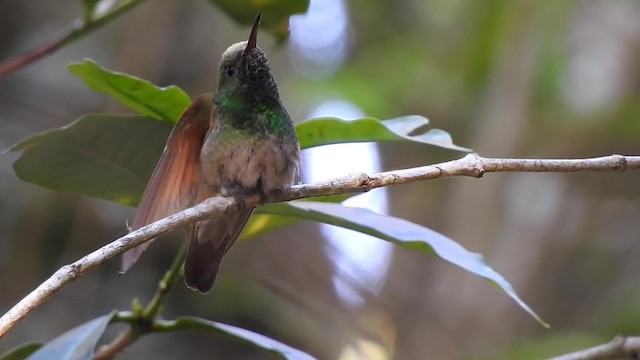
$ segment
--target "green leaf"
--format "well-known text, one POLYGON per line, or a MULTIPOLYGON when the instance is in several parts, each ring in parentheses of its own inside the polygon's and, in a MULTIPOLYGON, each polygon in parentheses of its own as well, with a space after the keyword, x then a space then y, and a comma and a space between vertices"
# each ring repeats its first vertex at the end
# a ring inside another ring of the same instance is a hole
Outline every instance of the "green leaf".
POLYGON ((74 328, 70 330, 44 345, 28 357, 28 360, 72 359, 82 360, 83 359, 90 360, 93 356, 95 348, 104 331, 115 313, 114 311, 111 314, 99 317, 74 328))
POLYGON ((23 151, 22 155, 13 165, 14 170, 20 179, 55 190, 82 194, 105 199, 132 206, 137 204, 159 158, 171 128, 169 124, 138 116, 86 115, 67 126, 31 136, 12 147, 10 151, 23 151))
MULTIPOLYGON (((212 3, 219 7, 236 21, 241 24, 246 25, 252 25, 258 13, 262 13, 261 28, 265 28, 275 36, 277 40, 282 41, 288 37, 288 29, 289 17, 292 15, 306 12, 309 5, 309 0, 275 0, 265 1, 243 0, 208 0, 212 3)), ((247 40, 249 35, 247 31, 247 40)))
POLYGON ((471 150, 454 144, 450 135, 441 129, 424 130, 429 123, 428 119, 422 116, 410 115, 387 120, 380 120, 369 117, 348 121, 335 118, 318 118, 301 122, 296 125, 296 131, 302 148, 309 148, 317 146, 337 143, 352 142, 397 141, 409 141, 427 144, 457 151, 470 152, 471 150))
POLYGON ((142 115, 156 119, 175 123, 184 109, 192 102, 189 97, 183 90, 176 86, 158 87, 146 80, 122 73, 110 71, 97 65, 93 60, 85 59, 85 61, 66 65, 69 71, 80 78, 92 89, 109 94, 124 105, 138 112, 142 115))
MULTIPOLYGON (((274 215, 270 213, 269 208, 274 204, 264 204, 266 205, 259 206, 246 224, 239 237, 239 242, 258 235, 262 233, 294 223, 300 220, 289 216, 274 215)), ((318 197, 314 197, 301 200, 302 201, 313 201, 324 202, 339 203, 349 198, 360 194, 342 194, 337 195, 318 197)))
POLYGON ((163 330, 168 331, 172 331, 178 329, 194 329, 205 330, 229 336, 235 339, 239 339, 249 343, 256 347, 266 350, 279 355, 283 358, 289 360, 313 360, 315 358, 308 354, 260 334, 242 328, 194 317, 180 317, 173 321, 168 321, 164 322, 163 330))
POLYGON ((4 354, 0 355, 0 360, 24 360, 30 355, 44 345, 39 342, 29 342, 31 343, 26 343, 14 348, 10 350, 4 354))
POLYGON ((308 219, 353 230, 377 237, 403 247, 435 255, 442 259, 467 271, 488 280, 499 287, 523 309, 544 326, 549 327, 528 305, 521 300, 507 280, 485 263, 483 257, 479 254, 470 252, 456 242, 437 232, 406 220, 384 215, 378 214, 367 209, 350 207, 328 203, 301 201, 291 201, 291 202, 274 204, 265 210, 272 214, 308 219))
POLYGON ((83 7, 84 13, 84 20, 85 22, 89 22, 93 20, 94 14, 94 13, 96 6, 100 0, 81 0, 81 3, 83 7))

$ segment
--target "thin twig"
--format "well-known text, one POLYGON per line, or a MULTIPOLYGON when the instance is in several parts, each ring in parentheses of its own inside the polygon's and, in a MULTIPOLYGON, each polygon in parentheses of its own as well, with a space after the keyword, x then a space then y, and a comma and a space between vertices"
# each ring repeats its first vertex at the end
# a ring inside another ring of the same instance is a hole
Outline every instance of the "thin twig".
POLYGON ((82 37, 99 28, 140 3, 145 0, 121 0, 111 8, 107 10, 91 16, 86 15, 82 18, 79 18, 69 24, 62 34, 35 48, 30 50, 24 54, 11 58, 5 60, 0 63, 0 77, 17 70, 43 57, 56 51, 65 45, 82 37))
MULTIPOLYGON (((437 164, 408 169, 370 174, 359 174, 313 184, 296 185, 291 188, 270 194, 265 202, 280 202, 310 197, 369 191, 371 189, 397 184, 401 184, 438 178, 460 176, 482 177, 484 173, 497 172, 565 172, 588 171, 622 171, 630 169, 640 169, 640 156, 611 155, 603 157, 583 159, 510 159, 484 158, 474 154, 468 154, 464 158, 437 164)), ((237 205, 233 197, 212 197, 195 206, 143 227, 106 245, 71 264, 63 266, 0 318, 0 337, 37 306, 43 303, 56 292, 89 270, 163 233, 176 228, 205 218, 211 214, 224 211, 228 207, 237 205)), ((261 200, 257 194, 243 199, 244 203, 249 206, 259 205, 261 200)))
POLYGON ((187 250, 186 241, 182 246, 169 269, 158 283, 158 287, 154 296, 147 306, 141 313, 142 318, 149 321, 154 319, 158 314, 166 296, 167 295, 179 274, 186 257, 187 250))
POLYGON ((640 337, 634 337, 616 336, 611 342, 571 353, 548 359, 549 360, 595 360, 618 359, 638 359, 638 355, 640 354, 640 337))

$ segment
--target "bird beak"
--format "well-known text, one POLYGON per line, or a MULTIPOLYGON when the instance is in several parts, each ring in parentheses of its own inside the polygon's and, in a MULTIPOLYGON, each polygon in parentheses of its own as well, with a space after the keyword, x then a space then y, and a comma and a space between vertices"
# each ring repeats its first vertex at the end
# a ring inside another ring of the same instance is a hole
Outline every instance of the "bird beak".
POLYGON ((257 46, 257 37, 258 29, 261 18, 261 14, 260 12, 257 16, 250 34, 250 36, 245 49, 242 54, 242 56, 246 57, 249 52, 257 46))

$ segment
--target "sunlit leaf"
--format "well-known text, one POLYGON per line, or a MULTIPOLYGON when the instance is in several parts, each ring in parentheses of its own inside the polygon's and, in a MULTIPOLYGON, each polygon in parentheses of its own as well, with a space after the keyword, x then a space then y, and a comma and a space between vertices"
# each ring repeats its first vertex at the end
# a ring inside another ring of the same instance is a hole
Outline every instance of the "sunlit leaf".
POLYGON ((507 280, 487 265, 480 254, 470 252, 456 242, 437 232, 406 220, 384 215, 378 214, 367 209, 343 206, 338 204, 303 201, 294 201, 274 204, 264 211, 273 214, 308 219, 353 230, 377 237, 403 247, 434 255, 473 274, 488 280, 499 287, 521 307, 543 325, 548 326, 528 305, 521 300, 507 280))
POLYGON ((242 328, 194 317, 178 317, 175 321, 167 322, 169 330, 180 329, 194 329, 205 330, 224 335, 230 336, 235 339, 239 339, 249 343, 257 347, 274 353, 288 360, 313 360, 315 358, 308 354, 265 336, 242 328))
POLYGON ((67 64, 68 71, 80 78, 91 88, 108 94, 126 106, 138 112, 142 115, 175 123, 184 109, 192 102, 189 97, 183 90, 176 86, 158 87, 148 81, 127 74, 111 71, 101 67, 91 60, 87 59, 83 62, 67 64))
MULTIPOLYGON (((270 213, 269 208, 274 204, 266 204, 257 208, 244 228, 239 237, 240 241, 245 240, 271 230, 299 221, 299 219, 288 216, 275 215, 270 213)), ((349 198, 359 194, 343 194, 339 195, 316 197, 304 199, 301 201, 313 201, 339 203, 349 198)))
POLYGON ((77 193, 105 199, 132 206, 137 204, 159 158, 171 128, 169 124, 138 116, 86 115, 70 125, 28 137, 10 149, 10 151, 23 151, 22 155, 13 165, 14 170, 20 179, 55 190, 77 193))
POLYGON ((92 320, 70 330, 44 345, 26 359, 31 360, 69 359, 79 360, 89 360, 93 358, 95 348, 104 331, 112 318, 115 312, 92 320))
MULTIPOLYGON (((265 29, 273 34, 277 39, 281 41, 288 37, 288 25, 290 16, 296 14, 304 13, 308 10, 309 0, 274 0, 266 1, 244 0, 208 0, 212 3, 219 7, 236 21, 241 24, 248 25, 252 25, 258 13, 262 13, 261 28, 265 29)), ((249 34, 247 31, 247 39, 249 34)))
POLYGON ((422 116, 411 115, 387 120, 380 120, 370 117, 349 121, 333 118, 318 118, 301 122, 296 125, 296 131, 302 148, 309 148, 317 146, 337 143, 352 142, 397 141, 409 141, 427 144, 453 150, 468 152, 472 150, 454 144, 450 135, 442 129, 433 129, 425 130, 430 121, 422 116))
POLYGON ((23 344, 1 355, 0 356, 0 360, 24 360, 30 355, 44 345, 39 342, 32 342, 30 343, 23 344))

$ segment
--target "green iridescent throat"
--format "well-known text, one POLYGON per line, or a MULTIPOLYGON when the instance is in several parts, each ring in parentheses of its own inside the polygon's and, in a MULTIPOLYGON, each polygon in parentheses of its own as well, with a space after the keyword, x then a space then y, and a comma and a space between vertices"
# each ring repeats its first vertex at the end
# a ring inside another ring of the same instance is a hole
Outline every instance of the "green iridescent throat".
POLYGON ((271 104, 257 104, 249 102, 237 96, 233 96, 224 92, 217 92, 214 97, 214 102, 217 107, 218 121, 239 129, 247 130, 251 133, 292 133, 294 130, 290 118, 288 114, 278 99, 272 99, 271 104))

